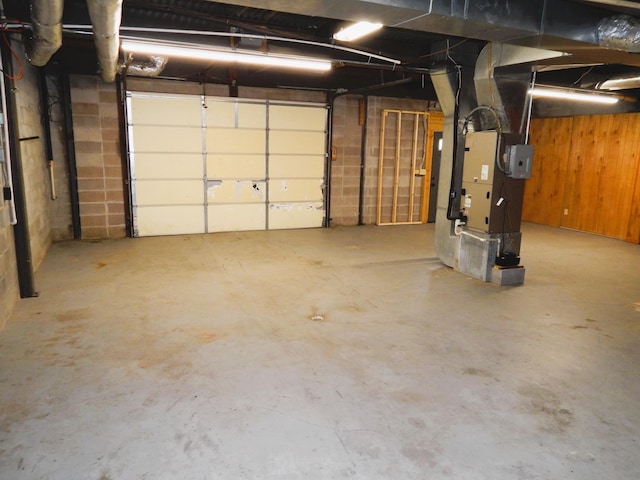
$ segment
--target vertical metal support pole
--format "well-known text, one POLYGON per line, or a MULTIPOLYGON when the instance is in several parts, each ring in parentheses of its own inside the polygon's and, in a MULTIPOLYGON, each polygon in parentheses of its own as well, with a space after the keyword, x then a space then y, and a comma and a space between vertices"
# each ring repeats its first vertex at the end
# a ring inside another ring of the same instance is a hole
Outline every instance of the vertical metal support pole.
POLYGON ((326 97, 326 101, 328 110, 327 123, 327 127, 325 144, 327 147, 327 151, 325 154, 325 169, 324 173, 325 177, 324 194, 324 203, 325 215, 323 223, 323 227, 327 228, 331 226, 331 185, 332 163, 333 139, 333 122, 334 106, 337 95, 331 92, 327 92, 326 97))
MULTIPOLYGON (((201 141, 202 163, 202 167, 203 185, 204 189, 203 194, 204 234, 209 233, 208 208, 208 190, 209 184, 207 162, 207 133, 206 112, 208 107, 206 101, 205 89, 203 83, 203 92, 201 96, 201 141)), ((237 108, 236 111, 236 121, 237 123, 237 108)))
POLYGON ((134 237, 133 216, 132 204, 133 206, 132 192, 131 159, 129 153, 130 148, 129 129, 129 115, 127 101, 127 87, 126 78, 127 80, 126 70, 116 77, 117 96, 119 105, 118 113, 119 111, 120 145, 120 149, 122 161, 122 172, 124 192, 124 207, 125 215, 126 235, 129 237, 134 237))
POLYGON ((64 117, 64 135, 66 142, 66 152, 68 164, 71 216, 74 239, 79 240, 82 234, 81 229, 80 206, 77 176, 77 166, 75 152, 75 147, 72 110, 71 91, 68 73, 60 69, 59 76, 61 101, 64 117))
POLYGON ((358 225, 364 225, 364 216, 363 212, 364 202, 365 173, 366 151, 367 138, 368 120, 368 96, 363 96, 363 121, 361 139, 360 175, 359 186, 359 204, 358 225))
POLYGON ((7 144, 9 148, 12 174, 13 191, 17 222, 13 227, 14 231, 14 239, 20 296, 24 298, 34 297, 38 295, 36 290, 30 240, 26 199, 26 193, 17 119, 17 106, 15 100, 15 85, 12 79, 13 73, 13 60, 7 44, 3 42, 0 48, 3 74, 2 89, 5 111, 5 119, 7 123, 9 136, 7 144))
POLYGON ((49 173, 51 193, 51 199, 56 201, 57 197, 54 172, 54 163, 51 130, 49 115, 49 93, 47 85, 46 76, 44 69, 39 69, 39 85, 41 117, 41 121, 44 132, 45 139, 44 140, 45 152, 49 173))
MULTIPOLYGON (((265 230, 269 230, 269 216, 270 194, 270 173, 269 169, 270 147, 269 136, 270 138, 270 102, 268 99, 265 104, 265 122, 266 126, 265 143, 265 187, 266 191, 265 214, 265 230)), ((328 221, 325 226, 329 226, 328 221)))

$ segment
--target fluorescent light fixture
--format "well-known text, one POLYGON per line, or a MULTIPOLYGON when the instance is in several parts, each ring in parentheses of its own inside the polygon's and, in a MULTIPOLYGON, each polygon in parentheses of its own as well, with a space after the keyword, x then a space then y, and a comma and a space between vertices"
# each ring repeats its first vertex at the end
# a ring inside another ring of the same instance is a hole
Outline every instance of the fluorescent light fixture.
POLYGON ((597 89, 606 90, 619 90, 640 88, 640 76, 626 76, 614 78, 609 79, 599 83, 596 86, 597 89))
POLYGON ((564 90, 559 88, 535 87, 529 90, 529 94, 535 97, 540 97, 564 100, 587 102, 602 104, 615 104, 620 100, 616 97, 612 96, 587 93, 570 90, 564 90))
POLYGON ((333 39, 347 42, 355 40, 380 29, 383 25, 380 23, 374 23, 365 21, 361 21, 342 29, 333 35, 333 39))
POLYGON ((275 54, 227 49, 214 49, 192 45, 160 43, 122 39, 121 46, 123 51, 148 55, 175 57, 218 62, 235 63, 262 66, 269 66, 325 72, 331 69, 331 62, 326 60, 275 54))

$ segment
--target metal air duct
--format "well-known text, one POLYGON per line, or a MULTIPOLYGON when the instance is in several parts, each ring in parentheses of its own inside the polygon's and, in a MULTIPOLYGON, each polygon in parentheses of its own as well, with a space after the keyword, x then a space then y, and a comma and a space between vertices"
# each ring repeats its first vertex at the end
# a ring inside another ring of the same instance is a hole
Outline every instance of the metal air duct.
POLYGON ((119 31, 122 13, 122 0, 88 0, 87 3, 93 27, 94 37, 100 68, 100 72, 102 77, 105 82, 114 82, 117 69, 119 50, 119 31))
POLYGON ((618 15, 603 19, 599 22, 597 30, 598 42, 600 46, 635 53, 640 53, 640 23, 636 18, 626 15, 618 15))
POLYGON ((527 93, 530 86, 531 65, 540 61, 565 56, 562 52, 490 42, 484 47, 477 58, 474 79, 478 105, 491 107, 497 114, 500 120, 503 132, 523 132, 523 112, 527 107, 528 100, 527 93), (496 71, 498 67, 525 65, 525 68, 513 68, 508 70, 496 71))
POLYGON ((31 3, 31 14, 32 20, 33 36, 31 41, 27 48, 27 58, 32 65, 38 66, 42 66, 46 65, 54 53, 59 49, 62 44, 62 20, 64 4, 64 0, 38 0, 31 3))

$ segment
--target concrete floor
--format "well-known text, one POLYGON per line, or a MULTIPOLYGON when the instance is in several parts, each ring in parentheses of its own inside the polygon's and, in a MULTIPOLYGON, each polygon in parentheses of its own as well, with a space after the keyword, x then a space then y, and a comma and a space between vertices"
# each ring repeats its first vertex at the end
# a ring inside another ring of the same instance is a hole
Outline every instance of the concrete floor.
POLYGON ((21 301, 0 339, 0 478, 9 480, 246 479, 640 479, 640 305, 640 246, 586 234, 525 224, 522 256, 528 272, 524 286, 502 288, 467 278, 440 265, 432 248, 433 226, 336 228, 300 231, 241 233, 54 245, 36 277, 41 297, 21 301))

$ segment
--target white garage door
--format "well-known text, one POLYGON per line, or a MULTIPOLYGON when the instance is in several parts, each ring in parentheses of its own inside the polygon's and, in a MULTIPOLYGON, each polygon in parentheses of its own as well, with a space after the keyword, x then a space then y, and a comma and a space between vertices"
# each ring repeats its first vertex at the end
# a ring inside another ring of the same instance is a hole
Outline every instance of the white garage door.
POLYGON ((288 103, 198 96, 127 93, 129 152, 135 236, 143 236, 252 230, 321 227, 325 216, 324 187, 326 147, 327 110, 324 104, 288 103))

